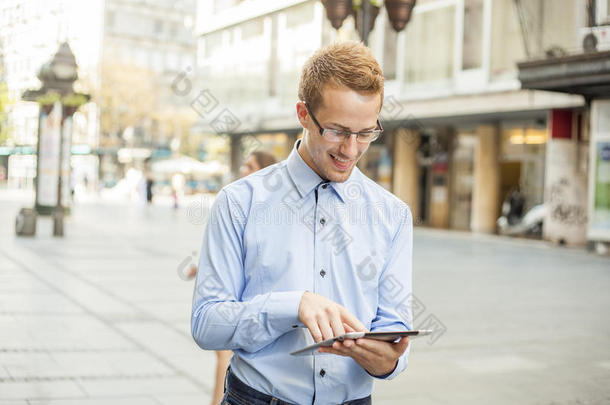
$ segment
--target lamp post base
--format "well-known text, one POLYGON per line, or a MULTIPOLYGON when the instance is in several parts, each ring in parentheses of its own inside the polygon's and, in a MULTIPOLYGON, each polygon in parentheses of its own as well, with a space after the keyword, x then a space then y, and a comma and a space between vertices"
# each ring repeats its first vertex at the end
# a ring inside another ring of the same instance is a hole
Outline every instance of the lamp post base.
POLYGON ((37 215, 35 210, 31 208, 22 208, 16 218, 15 223, 15 229, 16 235, 21 236, 35 236, 36 230, 37 215))
POLYGON ((62 237, 64 236, 64 211, 63 207, 58 206, 53 213, 53 236, 62 237))

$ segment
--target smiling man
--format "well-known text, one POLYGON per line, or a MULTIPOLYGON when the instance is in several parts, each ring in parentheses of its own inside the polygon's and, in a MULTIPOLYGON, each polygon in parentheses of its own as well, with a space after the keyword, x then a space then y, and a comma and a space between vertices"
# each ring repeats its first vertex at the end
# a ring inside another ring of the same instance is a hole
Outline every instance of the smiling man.
POLYGON ((234 353, 227 376, 224 404, 370 404, 373 380, 393 378, 406 368, 409 342, 407 338, 391 343, 368 339, 348 340, 323 349, 314 355, 299 357, 289 354, 307 345, 352 331, 395 331, 412 329, 411 300, 412 220, 408 206, 366 177, 355 165, 383 129, 378 119, 383 99, 383 76, 379 65, 365 46, 357 42, 342 42, 321 49, 308 60, 303 69, 296 108, 303 135, 287 159, 226 186, 216 198, 205 233, 193 301, 192 336, 203 349, 232 349, 234 353))

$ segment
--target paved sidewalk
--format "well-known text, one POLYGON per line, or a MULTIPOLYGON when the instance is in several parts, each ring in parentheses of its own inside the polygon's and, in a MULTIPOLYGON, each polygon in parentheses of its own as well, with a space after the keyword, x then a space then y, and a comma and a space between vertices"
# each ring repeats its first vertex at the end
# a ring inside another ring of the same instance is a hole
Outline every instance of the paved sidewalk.
MULTIPOLYGON (((177 212, 165 205, 146 207, 134 204, 88 201, 77 206, 66 224, 66 238, 52 238, 50 219, 41 219, 36 238, 15 238, 13 223, 21 202, 0 196, 0 312, 0 404, 208 404, 213 378, 215 355, 199 349, 190 336, 190 314, 193 283, 178 278, 178 268, 196 260, 204 225, 195 199, 177 212)), ((408 369, 393 381, 376 383, 374 399, 376 405, 412 403, 419 404, 610 404, 610 260, 575 249, 563 249, 538 242, 420 229, 416 231, 414 288, 419 307, 416 327, 432 323, 447 331, 431 340, 414 340, 408 369)))

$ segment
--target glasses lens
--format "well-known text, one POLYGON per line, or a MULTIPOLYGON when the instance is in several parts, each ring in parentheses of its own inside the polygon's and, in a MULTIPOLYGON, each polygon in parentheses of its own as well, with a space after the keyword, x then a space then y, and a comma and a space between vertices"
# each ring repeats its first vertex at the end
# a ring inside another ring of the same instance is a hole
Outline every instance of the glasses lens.
POLYGON ((331 129, 324 129, 323 134, 324 138, 331 142, 341 142, 345 139, 346 135, 344 131, 335 130, 331 129))
POLYGON ((359 133, 358 132, 357 138, 358 142, 363 143, 369 143, 375 140, 380 136, 381 132, 380 130, 373 130, 375 131, 370 131, 359 133))
MULTIPOLYGON (((353 134, 350 132, 340 130, 328 129, 324 129, 322 134, 325 139, 330 142, 334 142, 339 143, 344 141, 353 134)), ((380 130, 372 130, 374 131, 369 131, 357 133, 357 141, 364 144, 369 143, 377 139, 380 135, 382 131, 380 130)))

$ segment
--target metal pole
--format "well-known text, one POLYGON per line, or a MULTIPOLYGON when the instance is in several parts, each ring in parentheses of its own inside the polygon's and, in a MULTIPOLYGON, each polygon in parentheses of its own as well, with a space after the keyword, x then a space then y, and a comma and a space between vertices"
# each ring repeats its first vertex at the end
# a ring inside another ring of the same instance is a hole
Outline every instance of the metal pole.
POLYGON ((53 219, 54 219, 53 236, 64 236, 63 226, 64 212, 62 204, 62 176, 64 137, 64 118, 62 105, 58 101, 54 107, 55 108, 59 105, 61 117, 60 119, 59 140, 59 153, 58 176, 57 199, 57 205, 54 212, 53 219))
POLYGON ((369 26, 371 11, 370 7, 371 7, 369 0, 362 0, 362 5, 360 15, 361 15, 360 34, 362 40, 364 45, 368 46, 368 38, 370 31, 370 26, 369 26))
POLYGON ((593 27, 597 25, 596 22, 596 0, 587 0, 587 21, 588 27, 593 27))

